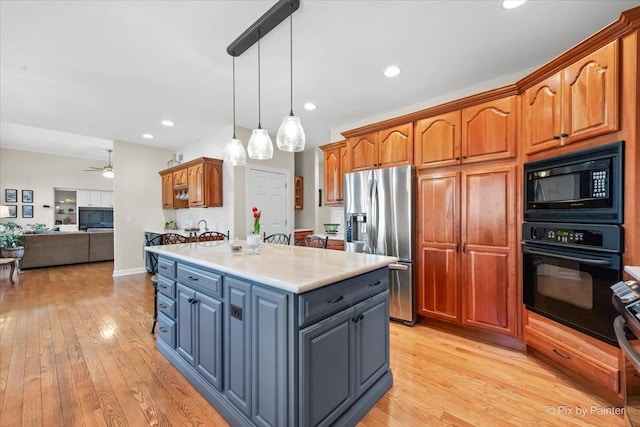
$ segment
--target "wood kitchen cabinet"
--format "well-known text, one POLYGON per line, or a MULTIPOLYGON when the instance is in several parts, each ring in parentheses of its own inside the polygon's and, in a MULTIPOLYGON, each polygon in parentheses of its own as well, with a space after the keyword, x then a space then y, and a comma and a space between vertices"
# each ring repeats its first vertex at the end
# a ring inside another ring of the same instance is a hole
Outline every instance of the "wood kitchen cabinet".
POLYGON ((420 120, 416 122, 414 139, 415 155, 415 165, 419 168, 430 168, 452 166, 477 162, 512 158, 517 155, 517 99, 515 95, 484 103, 459 110, 420 120))
POLYGON ((348 152, 345 140, 320 147, 323 151, 324 155, 324 201, 325 205, 343 205, 344 201, 344 193, 343 189, 344 183, 344 174, 349 172, 348 152))
POLYGON ((418 285, 418 309, 420 314, 493 331, 512 336, 517 336, 516 217, 516 167, 512 165, 469 168, 465 170, 421 175, 418 180, 418 238, 419 242, 418 285))
POLYGON ((615 40, 572 64, 561 71, 525 90, 522 103, 523 115, 523 140, 528 154, 553 148, 619 130, 618 111, 619 107, 618 98, 619 94, 618 47, 619 42, 615 40))
POLYGON ((374 132, 349 138, 347 145, 349 151, 350 165, 350 171, 354 172, 356 171, 374 169, 384 167, 400 166, 413 164, 413 123, 405 124, 374 132))
POLYGON ((174 202, 173 179, 173 173, 168 173, 161 175, 162 183, 162 199, 163 209, 170 209, 174 208, 174 202))
POLYGON ((223 207, 222 168, 222 160, 202 157, 160 172, 162 179, 162 198, 163 208, 168 209, 172 208, 177 209, 191 207, 223 207), (175 197, 179 194, 188 193, 188 200, 183 200, 175 197))
POLYGON ((516 157, 517 153, 517 97, 513 95, 508 97, 488 102, 462 109, 461 114, 461 163, 465 164, 493 160, 507 159, 516 157))

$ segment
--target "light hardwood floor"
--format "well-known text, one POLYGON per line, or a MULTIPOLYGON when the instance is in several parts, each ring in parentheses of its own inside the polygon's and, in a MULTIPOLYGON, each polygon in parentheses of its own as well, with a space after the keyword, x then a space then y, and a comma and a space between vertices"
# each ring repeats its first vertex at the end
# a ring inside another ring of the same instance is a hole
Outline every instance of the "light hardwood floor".
MULTIPOLYGON (((11 287, 6 275, 0 277, 0 426, 186 426, 223 426, 227 424, 155 348, 155 338, 149 333, 153 303, 149 278, 145 274, 113 279, 111 275, 113 263, 100 263, 22 271, 15 287, 11 287)), ((610 410, 609 405, 526 354, 457 336, 422 324, 412 328, 391 323, 391 360, 395 385, 359 424, 367 427, 390 426, 624 426, 622 416, 601 413, 610 410)))

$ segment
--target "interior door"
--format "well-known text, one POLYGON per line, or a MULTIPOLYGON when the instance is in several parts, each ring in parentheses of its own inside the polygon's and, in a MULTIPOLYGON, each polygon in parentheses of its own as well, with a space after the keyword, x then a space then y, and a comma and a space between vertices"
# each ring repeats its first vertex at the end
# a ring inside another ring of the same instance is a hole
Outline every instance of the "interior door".
POLYGON ((285 170, 269 169, 256 166, 252 166, 248 169, 247 186, 247 209, 246 207, 247 234, 251 233, 253 229, 253 218, 251 215, 251 209, 254 205, 262 212, 260 221, 261 227, 260 235, 264 234, 269 235, 275 233, 283 233, 287 234, 291 233, 290 220, 290 198, 288 185, 289 179, 289 172, 285 170))

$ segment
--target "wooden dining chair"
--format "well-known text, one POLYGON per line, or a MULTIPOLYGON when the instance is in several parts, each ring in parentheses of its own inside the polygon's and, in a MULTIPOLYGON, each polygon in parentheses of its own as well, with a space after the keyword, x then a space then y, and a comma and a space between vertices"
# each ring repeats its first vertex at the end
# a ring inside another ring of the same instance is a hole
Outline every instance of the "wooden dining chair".
POLYGON ((268 243, 273 243, 277 244, 290 245, 291 235, 292 234, 276 233, 266 236, 266 233, 263 233, 263 242, 268 243))
POLYGON ((323 237, 316 235, 308 235, 303 238, 303 245, 309 247, 323 248, 327 249, 328 239, 328 235, 327 237, 323 237))
POLYGON ((208 241, 216 241, 229 240, 230 235, 228 230, 226 234, 221 232, 213 231, 207 231, 198 235, 198 240, 199 242, 208 241))
MULTIPOLYGON (((158 301, 158 255, 154 253, 149 254, 150 265, 152 272, 151 281, 153 289, 154 305, 153 326, 152 324, 151 334, 154 334, 156 325, 157 325, 158 309, 157 305, 158 301)), ((157 235, 150 239, 146 240, 145 246, 151 246, 184 243, 189 243, 189 238, 179 234, 173 233, 166 233, 157 235)))

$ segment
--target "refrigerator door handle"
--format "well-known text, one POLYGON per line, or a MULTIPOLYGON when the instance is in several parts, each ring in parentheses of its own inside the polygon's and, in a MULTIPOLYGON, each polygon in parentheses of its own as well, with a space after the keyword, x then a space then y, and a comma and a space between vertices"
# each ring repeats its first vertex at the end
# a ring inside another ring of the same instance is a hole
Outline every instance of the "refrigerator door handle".
POLYGON ((389 264, 388 266, 390 270, 408 270, 410 266, 403 264, 393 263, 395 264, 389 264))

